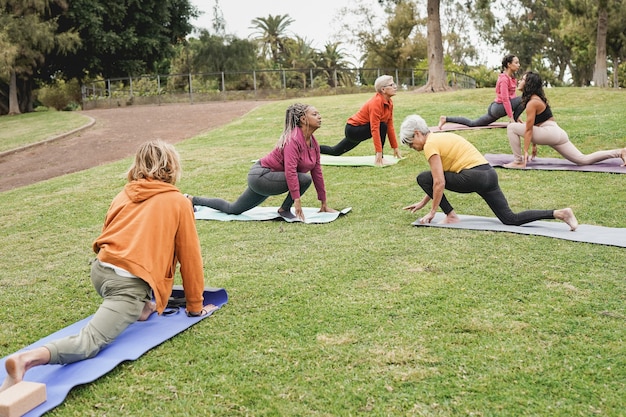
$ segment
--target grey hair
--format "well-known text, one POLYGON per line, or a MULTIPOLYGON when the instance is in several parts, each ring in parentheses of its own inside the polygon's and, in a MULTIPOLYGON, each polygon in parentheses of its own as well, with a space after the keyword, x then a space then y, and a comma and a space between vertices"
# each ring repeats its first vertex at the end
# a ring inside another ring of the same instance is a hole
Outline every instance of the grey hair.
POLYGON ((307 110, 312 106, 308 105, 309 104, 296 103, 289 106, 286 111, 285 116, 285 122, 284 129, 278 141, 277 146, 282 149, 288 141, 292 138, 292 131, 297 127, 301 127, 301 118, 306 115, 307 110))
POLYGON ((400 130, 400 135, 402 143, 406 145, 410 145, 413 141, 415 130, 425 135, 429 134, 431 132, 428 126, 425 121, 421 116, 417 115, 408 115, 404 120, 401 125, 400 130))
POLYGON ((394 82, 394 78, 392 76, 388 75, 380 75, 375 81, 374 85, 376 92, 381 92, 384 87, 389 84, 394 82))

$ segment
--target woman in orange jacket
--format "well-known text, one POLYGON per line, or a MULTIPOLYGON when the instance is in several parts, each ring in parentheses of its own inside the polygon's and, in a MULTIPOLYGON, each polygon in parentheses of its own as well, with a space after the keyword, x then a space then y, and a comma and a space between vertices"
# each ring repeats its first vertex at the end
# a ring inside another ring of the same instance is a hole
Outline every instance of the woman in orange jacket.
POLYGON ((396 137, 393 121, 393 106, 392 97, 397 93, 397 86, 392 76, 382 75, 376 79, 374 85, 377 93, 362 106, 359 111, 348 119, 345 128, 345 137, 336 146, 320 145, 320 153, 338 156, 349 151, 365 140, 372 138, 375 150, 375 162, 377 166, 384 166, 383 149, 387 136, 396 158, 401 158, 396 137))
POLYGON ((128 183, 111 203, 100 235, 92 246, 98 257, 92 262, 91 279, 95 289, 103 298, 103 302, 92 318, 79 334, 55 340, 36 348, 11 355, 5 362, 7 377, 0 388, 0 392, 22 381, 25 374, 31 367, 48 364, 68 364, 92 357, 121 334, 132 322, 146 320, 154 312, 163 313, 172 289, 176 268, 179 263, 189 316, 199 316, 207 314, 216 307, 211 305, 203 306, 204 277, 203 264, 192 205, 174 185, 181 175, 181 167, 179 155, 172 145, 156 140, 141 145, 128 174, 128 183), (152 302, 152 293, 156 302, 152 302))

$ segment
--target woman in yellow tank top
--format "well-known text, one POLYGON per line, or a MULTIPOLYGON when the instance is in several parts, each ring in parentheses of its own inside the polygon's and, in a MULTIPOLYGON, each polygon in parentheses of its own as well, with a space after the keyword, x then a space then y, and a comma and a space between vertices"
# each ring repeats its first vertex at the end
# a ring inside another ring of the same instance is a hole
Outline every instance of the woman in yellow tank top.
POLYGON ((567 223, 573 232, 579 225, 573 212, 570 208, 554 210, 531 210, 515 213, 511 210, 507 201, 499 186, 497 173, 478 150, 466 139, 454 133, 432 133, 423 118, 417 115, 410 115, 402 122, 400 133, 402 142, 416 151, 423 151, 431 170, 420 173, 417 178, 417 182, 426 194, 423 200, 403 208, 414 213, 432 200, 431 210, 420 219, 420 223, 430 223, 440 206, 446 216, 442 223, 458 223, 460 219, 444 194, 444 189, 461 193, 476 193, 482 197, 502 223, 508 225, 520 225, 542 219, 558 219, 567 223))

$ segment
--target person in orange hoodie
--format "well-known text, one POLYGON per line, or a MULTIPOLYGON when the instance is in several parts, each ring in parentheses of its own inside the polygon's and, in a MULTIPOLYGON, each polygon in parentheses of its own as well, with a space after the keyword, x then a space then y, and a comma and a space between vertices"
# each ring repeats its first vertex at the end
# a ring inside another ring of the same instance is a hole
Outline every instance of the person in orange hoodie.
POLYGON ((203 264, 192 205, 174 185, 182 173, 179 155, 173 146, 159 139, 141 144, 127 175, 129 181, 124 188, 113 200, 108 210, 100 236, 93 242, 93 249, 97 256, 92 263, 91 279, 95 289, 104 300, 90 321, 78 334, 52 341, 40 347, 13 354, 5 362, 7 376, 0 388, 0 392, 22 381, 25 373, 33 367, 48 364, 67 364, 93 357, 104 347, 114 341, 130 324, 147 319, 154 312, 163 313, 172 290, 176 268, 179 263, 186 300, 187 316, 202 316, 215 309, 213 305, 203 306, 204 277, 203 264))
POLYGON ((345 137, 336 146, 320 145, 320 153, 337 156, 341 155, 349 151, 365 140, 372 138, 375 150, 375 165, 380 166, 384 165, 383 148, 388 135, 395 158, 401 158, 396 137, 393 121, 393 103, 391 98, 396 94, 398 88, 391 75, 382 75, 375 80, 374 86, 377 93, 361 107, 359 111, 348 119, 345 128, 345 137))

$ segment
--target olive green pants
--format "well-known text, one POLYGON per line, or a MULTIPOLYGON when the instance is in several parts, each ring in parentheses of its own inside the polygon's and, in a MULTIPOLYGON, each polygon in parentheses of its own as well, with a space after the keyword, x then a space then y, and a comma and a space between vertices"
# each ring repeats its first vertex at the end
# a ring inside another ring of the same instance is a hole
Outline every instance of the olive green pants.
POLYGON ((93 357, 104 347, 109 344, 131 324, 135 322, 140 316, 146 301, 151 300, 151 290, 149 285, 140 278, 132 278, 119 276, 110 268, 102 266, 97 259, 92 263, 91 279, 97 293, 103 298, 103 302, 86 326, 76 335, 65 337, 44 345, 49 350, 51 355, 50 364, 67 364, 93 357))

